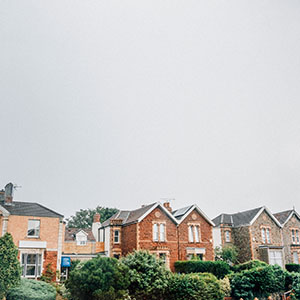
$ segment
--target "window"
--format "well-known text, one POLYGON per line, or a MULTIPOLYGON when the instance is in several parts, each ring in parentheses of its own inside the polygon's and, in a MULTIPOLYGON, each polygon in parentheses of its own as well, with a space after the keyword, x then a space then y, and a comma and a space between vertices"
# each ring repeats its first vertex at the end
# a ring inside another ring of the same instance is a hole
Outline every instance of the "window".
POLYGON ((189 225, 188 228, 188 234, 189 242, 192 243, 194 242, 199 243, 200 241, 200 226, 198 225, 189 225))
POLYGON ((299 257, 297 252, 293 252, 293 263, 298 264, 299 264, 299 257))
POLYGON ((164 263, 165 265, 167 262, 167 257, 166 253, 159 253, 159 259, 161 259, 164 263))
POLYGON ((100 229, 99 232, 99 241, 101 242, 105 242, 105 229, 100 229))
POLYGON ((270 250, 269 253, 269 263, 270 265, 274 265, 276 264, 282 267, 283 267, 283 256, 282 251, 274 250, 270 250))
POLYGON ((154 223, 153 226, 153 239, 154 241, 158 241, 162 242, 166 241, 166 225, 162 223, 158 224, 159 223, 154 223))
POLYGON ((26 253, 25 255, 23 252, 22 257, 22 276, 25 277, 40 277, 41 275, 42 258, 41 254, 30 254, 26 253))
POLYGON ((27 236, 30 237, 34 237, 38 238, 40 235, 40 220, 28 220, 28 227, 27 236))
POLYGON ((120 258, 120 254, 114 254, 113 257, 119 260, 120 258))
POLYGON ((193 233, 193 226, 188 226, 188 232, 189 238, 189 242, 194 242, 193 233))
POLYGON ((297 229, 293 229, 291 230, 292 238, 292 244, 298 244, 300 243, 299 236, 299 230, 297 229))
POLYGON ((83 233, 80 234, 80 233, 76 235, 76 239, 77 245, 82 246, 86 245, 87 243, 87 236, 83 233))
POLYGON ((230 242, 231 240, 230 232, 231 231, 227 230, 225 232, 225 242, 230 242))
POLYGON ((270 234, 270 229, 268 228, 266 228, 266 233, 267 243, 271 244, 269 243, 271 243, 270 234))
POLYGON ((187 260, 203 260, 203 254, 199 253, 193 254, 194 253, 189 253, 187 256, 187 260))
POLYGON ((119 230, 115 230, 114 233, 114 243, 119 243, 120 241, 120 231, 119 230))
POLYGON ((295 230, 293 228, 292 230, 292 243, 295 244, 296 242, 295 230))

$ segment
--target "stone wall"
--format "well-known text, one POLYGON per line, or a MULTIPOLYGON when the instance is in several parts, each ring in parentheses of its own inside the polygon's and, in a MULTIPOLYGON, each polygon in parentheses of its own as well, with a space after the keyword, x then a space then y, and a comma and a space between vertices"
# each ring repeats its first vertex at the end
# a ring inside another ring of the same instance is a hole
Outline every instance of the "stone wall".
POLYGON ((250 231, 248 226, 244 226, 242 227, 233 228, 232 231, 232 235, 235 242, 235 246, 237 247, 238 253, 238 262, 241 263, 245 262, 249 260, 253 259, 251 249, 251 238, 250 231))

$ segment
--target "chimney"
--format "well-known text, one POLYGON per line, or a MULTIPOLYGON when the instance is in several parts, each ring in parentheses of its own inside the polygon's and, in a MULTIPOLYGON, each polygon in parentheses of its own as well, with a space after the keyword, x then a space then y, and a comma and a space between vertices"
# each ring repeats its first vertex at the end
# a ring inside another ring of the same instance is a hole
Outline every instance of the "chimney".
POLYGON ((99 228, 101 227, 100 218, 101 217, 99 213, 96 213, 93 218, 92 228, 92 232, 97 242, 99 242, 99 238, 98 233, 99 228))
POLYGON ((170 213, 172 213, 172 209, 170 205, 170 202, 164 202, 163 205, 170 213))
POLYGON ((100 215, 101 214, 97 213, 94 215, 93 222, 94 223, 100 223, 100 215))
POLYGON ((8 183, 5 187, 4 201, 6 205, 11 205, 13 201, 13 188, 14 188, 12 183, 8 183))

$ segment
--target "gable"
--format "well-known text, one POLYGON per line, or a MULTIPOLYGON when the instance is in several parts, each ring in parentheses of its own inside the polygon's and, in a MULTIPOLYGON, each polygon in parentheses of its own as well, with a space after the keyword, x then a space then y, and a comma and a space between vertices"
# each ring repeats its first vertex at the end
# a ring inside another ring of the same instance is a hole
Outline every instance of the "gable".
POLYGON ((171 215, 169 213, 162 205, 158 205, 153 209, 138 222, 144 222, 161 221, 165 221, 173 223, 176 227, 177 223, 175 219, 174 221, 174 218, 169 216, 171 215))
POLYGON ((196 211, 193 213, 196 213, 203 219, 212 226, 215 226, 214 222, 210 220, 210 218, 204 214, 204 212, 196 205, 192 205, 178 221, 178 224, 182 223, 188 216, 192 214, 193 211, 196 211))
POLYGON ((182 223, 191 222, 197 222, 202 223, 204 222, 210 226, 213 226, 211 221, 201 214, 197 208, 195 207, 194 207, 190 210, 189 210, 181 221, 180 224, 182 223))
POLYGON ((280 228, 282 228, 282 226, 279 222, 270 212, 267 208, 263 207, 261 211, 257 214, 253 220, 251 221, 250 226, 252 226, 255 224, 261 224, 259 223, 266 224, 273 224, 280 228))
POLYGON ((297 213, 293 213, 287 220, 283 225, 285 227, 300 227, 300 217, 297 213))

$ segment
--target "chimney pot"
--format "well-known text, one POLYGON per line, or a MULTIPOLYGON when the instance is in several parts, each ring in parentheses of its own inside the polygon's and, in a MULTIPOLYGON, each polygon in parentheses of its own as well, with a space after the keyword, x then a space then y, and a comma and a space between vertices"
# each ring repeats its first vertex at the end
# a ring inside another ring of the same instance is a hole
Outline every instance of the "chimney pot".
POLYGON ((172 209, 170 205, 170 202, 164 202, 163 205, 170 213, 172 213, 172 209))
POLYGON ((94 223, 100 223, 100 217, 101 217, 99 213, 97 213, 94 215, 93 222, 94 223))

